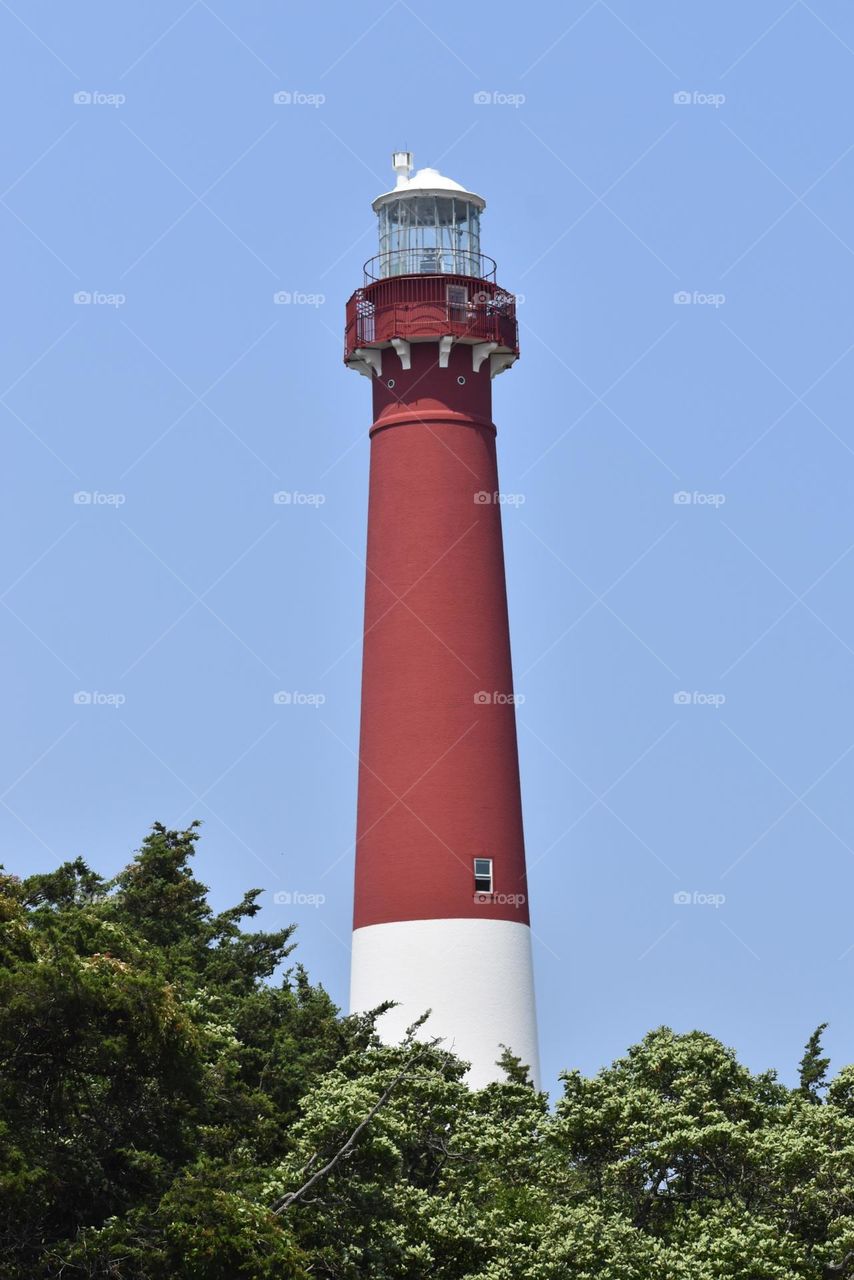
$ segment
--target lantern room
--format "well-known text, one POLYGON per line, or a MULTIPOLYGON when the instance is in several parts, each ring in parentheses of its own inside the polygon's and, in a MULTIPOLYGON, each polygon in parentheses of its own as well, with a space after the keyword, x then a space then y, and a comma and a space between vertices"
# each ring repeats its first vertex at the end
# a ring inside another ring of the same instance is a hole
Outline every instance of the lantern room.
POLYGON ((465 189, 430 166, 412 173, 412 153, 395 152, 392 163, 397 176, 396 188, 376 198, 372 206, 379 219, 379 256, 374 265, 374 275, 377 279, 416 274, 450 274, 477 278, 483 275, 480 247, 480 215, 485 206, 483 198, 465 189))
POLYGON ((487 361, 491 377, 510 367, 519 354, 514 296, 497 286, 495 262, 480 251, 480 218, 486 204, 483 198, 429 167, 413 172, 411 152, 394 152, 393 164, 397 179, 395 187, 372 201, 379 223, 379 254, 364 264, 364 283, 347 302, 344 358, 348 366, 371 378, 382 377, 383 353, 392 350, 404 370, 411 367, 411 343, 438 343, 438 369, 448 369, 452 347, 463 344, 471 348, 471 369, 476 374, 487 361))

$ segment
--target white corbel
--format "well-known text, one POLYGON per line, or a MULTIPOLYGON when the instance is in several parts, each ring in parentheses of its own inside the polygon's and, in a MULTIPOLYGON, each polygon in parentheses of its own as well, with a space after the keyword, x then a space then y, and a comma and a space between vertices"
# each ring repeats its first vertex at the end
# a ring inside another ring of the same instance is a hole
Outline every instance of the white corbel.
POLYGON ((409 370, 411 367, 411 349, 409 341, 398 338, 391 338, 391 344, 399 357, 402 370, 409 370))
POLYGON ((368 377, 375 375, 379 378, 382 374, 382 353, 381 349, 373 348, 356 348, 353 354, 357 361, 367 366, 367 370, 359 369, 359 372, 365 372, 368 377))
POLYGON ((503 352, 496 354, 490 354, 490 375, 492 379, 507 369, 514 363, 517 358, 516 354, 511 352, 503 352))
POLYGON ((439 338, 439 357, 438 364, 440 368, 447 368, 449 364, 449 358, 452 345, 454 340, 452 335, 446 335, 439 338))
POLYGON ((483 363, 498 347, 498 343, 493 341, 475 344, 472 348, 472 365, 474 373, 478 373, 483 363))

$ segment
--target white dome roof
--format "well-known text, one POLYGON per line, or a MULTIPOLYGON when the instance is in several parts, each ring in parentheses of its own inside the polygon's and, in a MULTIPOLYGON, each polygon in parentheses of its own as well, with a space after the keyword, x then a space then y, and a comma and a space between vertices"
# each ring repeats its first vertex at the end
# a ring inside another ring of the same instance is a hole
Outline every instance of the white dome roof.
MULTIPOLYGON (((399 180, 394 189, 377 197, 371 205, 375 212, 384 204, 405 194, 438 195, 458 193, 481 209, 485 208, 486 201, 481 197, 467 190, 460 184, 442 174, 434 167, 425 167, 414 173, 405 171, 403 165, 395 165, 399 180)), ((397 156, 409 153, 396 153, 397 156)))

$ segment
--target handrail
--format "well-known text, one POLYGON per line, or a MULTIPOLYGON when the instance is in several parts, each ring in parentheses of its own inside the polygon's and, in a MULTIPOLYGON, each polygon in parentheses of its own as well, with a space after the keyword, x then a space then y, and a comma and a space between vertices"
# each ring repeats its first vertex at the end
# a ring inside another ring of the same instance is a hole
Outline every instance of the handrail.
POLYGON ((398 299, 376 303, 360 289, 348 302, 345 336, 345 359, 358 347, 389 343, 393 338, 437 338, 447 335, 470 341, 493 341, 505 349, 518 350, 518 337, 514 300, 507 294, 462 304, 455 304, 439 298, 408 301, 398 299))
POLYGON ((495 282, 496 275, 496 262, 486 255, 462 249, 432 247, 388 251, 373 257, 364 264, 365 283, 413 275, 453 275, 495 282))

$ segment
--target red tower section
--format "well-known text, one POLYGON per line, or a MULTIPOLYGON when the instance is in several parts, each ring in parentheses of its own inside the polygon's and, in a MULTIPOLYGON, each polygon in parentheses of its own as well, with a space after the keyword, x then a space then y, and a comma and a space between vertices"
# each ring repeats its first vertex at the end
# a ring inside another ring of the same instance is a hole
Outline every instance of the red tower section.
MULTIPOLYGON (((468 1012, 456 1003, 453 968, 431 984, 429 952, 438 946, 477 951, 496 974, 505 962, 526 970, 509 983, 529 1012, 494 1018, 458 1051, 472 1059, 475 1077, 491 1078, 498 1044, 537 1058, 530 962, 505 955, 508 929, 485 929, 494 921, 522 927, 529 950, 528 903, 491 380, 519 356, 514 297, 495 284, 495 265, 479 252, 479 217, 484 201, 429 169, 409 177, 408 160, 398 157, 398 188, 377 200, 382 253, 366 265, 365 282, 347 304, 345 361, 372 379, 373 398, 354 917, 353 1006, 363 1008, 383 998, 426 999, 456 1038, 468 1012), (378 994, 387 967, 388 991, 378 994), (423 975, 405 972, 424 963, 423 975)), ((424 1009, 408 1008, 409 1022, 424 1009)))

